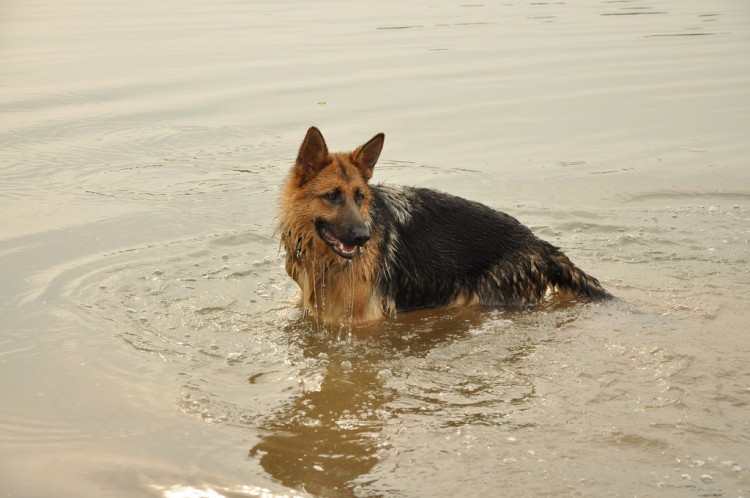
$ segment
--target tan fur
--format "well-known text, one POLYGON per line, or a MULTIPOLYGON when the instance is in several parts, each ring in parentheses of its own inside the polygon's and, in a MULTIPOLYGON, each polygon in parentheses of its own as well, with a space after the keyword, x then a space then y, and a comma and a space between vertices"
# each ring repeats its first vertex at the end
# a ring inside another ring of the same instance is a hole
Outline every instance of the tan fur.
POLYGON ((343 319, 358 322, 382 318, 382 300, 372 280, 378 259, 376 252, 380 242, 379 234, 373 233, 369 242, 359 250, 353 260, 346 260, 337 255, 320 237, 315 229, 314 220, 321 217, 331 222, 340 213, 320 196, 334 189, 341 189, 344 196, 350 199, 357 188, 364 194, 364 199, 359 208, 359 213, 365 221, 369 221, 371 194, 366 182, 372 176, 372 168, 362 167, 369 158, 361 158, 362 147, 347 153, 328 153, 313 160, 325 165, 312 176, 303 163, 302 150, 305 146, 304 142, 300 156, 286 181, 281 200, 281 213, 279 223, 281 245, 286 251, 286 271, 297 283, 301 289, 303 306, 319 320, 329 323, 339 322, 343 319))

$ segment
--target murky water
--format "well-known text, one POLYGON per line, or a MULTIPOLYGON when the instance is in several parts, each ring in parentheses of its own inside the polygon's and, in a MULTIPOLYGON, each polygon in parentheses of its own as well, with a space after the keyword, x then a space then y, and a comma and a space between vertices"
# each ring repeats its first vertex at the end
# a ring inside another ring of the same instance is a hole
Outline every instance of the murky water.
POLYGON ((402 2, 52 2, 43 0, 0 4, 0 326, 0 493, 4 496, 403 496, 750 496, 750 382, 748 320, 750 213, 750 9, 745 1, 628 1, 456 3, 402 2), (434 187, 489 204, 522 220, 604 283, 622 302, 600 305, 560 303, 526 311, 475 308, 421 311, 350 331, 325 329, 296 308, 296 285, 286 276, 273 232, 279 188, 308 125, 319 125, 333 149, 353 147, 382 130, 387 138, 375 180, 434 187))

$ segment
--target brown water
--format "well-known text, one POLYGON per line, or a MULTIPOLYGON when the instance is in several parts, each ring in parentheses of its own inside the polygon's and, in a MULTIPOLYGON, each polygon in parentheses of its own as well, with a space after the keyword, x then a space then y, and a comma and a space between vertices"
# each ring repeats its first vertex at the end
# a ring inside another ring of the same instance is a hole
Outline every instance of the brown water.
POLYGON ((0 495, 17 497, 146 496, 181 497, 216 496, 750 496, 750 381, 748 321, 750 210, 750 8, 746 1, 627 0, 560 2, 219 2, 10 1, 0 4, 0 495), (556 244, 623 301, 613 305, 555 305, 527 311, 464 309, 424 311, 352 331, 324 329, 300 315, 294 283, 285 275, 273 229, 279 188, 307 128, 320 126, 333 149, 353 147, 382 130, 387 140, 375 180, 433 187, 477 200, 510 213, 556 244))

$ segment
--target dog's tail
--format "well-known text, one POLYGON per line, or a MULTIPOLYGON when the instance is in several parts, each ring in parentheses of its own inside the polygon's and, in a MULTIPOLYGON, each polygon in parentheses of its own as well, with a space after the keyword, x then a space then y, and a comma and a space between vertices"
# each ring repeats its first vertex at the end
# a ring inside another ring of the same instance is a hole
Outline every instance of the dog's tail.
POLYGON ((557 251, 552 257, 550 284, 559 292, 567 293, 593 301, 613 300, 614 296, 602 287, 599 281, 594 277, 587 274, 570 261, 570 259, 561 252, 557 251))

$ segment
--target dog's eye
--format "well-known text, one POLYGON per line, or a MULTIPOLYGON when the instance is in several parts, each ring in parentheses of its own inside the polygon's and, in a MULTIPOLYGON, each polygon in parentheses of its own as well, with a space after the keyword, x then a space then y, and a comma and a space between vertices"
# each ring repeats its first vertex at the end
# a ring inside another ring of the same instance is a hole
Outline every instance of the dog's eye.
POLYGON ((334 202, 334 203, 339 201, 341 196, 341 193, 338 189, 328 192, 321 197, 323 197, 329 201, 334 202))
POLYGON ((363 202, 364 198, 364 194, 361 190, 357 190, 355 194, 355 201, 357 204, 361 204, 363 202))

